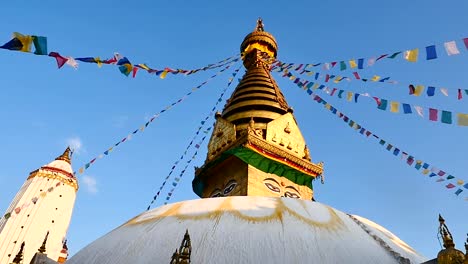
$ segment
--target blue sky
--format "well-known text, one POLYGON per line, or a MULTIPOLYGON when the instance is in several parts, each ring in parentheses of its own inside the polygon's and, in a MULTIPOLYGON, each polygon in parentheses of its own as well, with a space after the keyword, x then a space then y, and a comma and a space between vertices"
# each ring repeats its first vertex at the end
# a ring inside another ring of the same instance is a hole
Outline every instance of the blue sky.
MULTIPOLYGON (((364 76, 389 76, 399 81, 398 85, 385 84, 375 85, 355 81, 342 83, 336 87, 423 106, 467 113, 466 100, 457 101, 454 96, 457 88, 468 89, 467 50, 459 44, 461 55, 448 57, 440 47, 446 41, 468 38, 467 1, 366 1, 298 1, 275 3, 268 1, 224 1, 164 2, 146 1, 130 2, 108 1, 45 2, 12 1, 2 4, 0 42, 7 42, 14 31, 48 37, 49 50, 76 57, 97 56, 107 58, 118 52, 136 63, 146 63, 153 67, 198 68, 236 54, 245 35, 252 31, 259 16, 264 19, 265 29, 275 36, 279 45, 278 58, 283 61, 311 63, 372 57, 376 55, 438 44, 440 59, 410 63, 401 59, 384 61, 360 72, 364 76), (407 94, 407 83, 449 87, 451 96, 413 97, 407 94)), ((73 164, 75 170, 145 123, 148 118, 211 76, 215 72, 204 72, 189 76, 169 76, 164 80, 140 71, 135 79, 120 74, 116 67, 81 63, 77 71, 68 66, 58 70, 52 58, 0 50, 1 87, 0 110, 2 147, 0 153, 0 211, 4 211, 30 172, 47 163, 61 153, 71 140, 81 145, 74 157, 73 164)), ((435 257, 440 248, 437 238, 437 213, 443 214, 459 248, 463 248, 467 227, 468 203, 388 152, 373 140, 366 139, 313 101, 289 81, 274 74, 288 102, 294 109, 296 118, 310 148, 313 161, 325 161, 325 184, 315 183, 316 200, 346 212, 363 216, 384 226, 427 257, 435 257)), ((140 133, 78 177, 81 184, 68 234, 70 251, 73 253, 144 210, 174 162, 180 157, 199 125, 215 103, 229 76, 228 72, 217 78, 153 122, 144 133, 140 133)), ((323 95, 324 99, 373 132, 417 157, 464 180, 468 169, 466 127, 445 125, 420 118, 416 115, 406 115, 377 110, 371 100, 364 98, 357 104, 323 95)), ((206 141, 199 156, 193 161, 171 200, 173 202, 197 198, 190 189, 194 166, 201 166, 205 158, 206 141)), ((162 205, 163 195, 156 205, 162 205)))

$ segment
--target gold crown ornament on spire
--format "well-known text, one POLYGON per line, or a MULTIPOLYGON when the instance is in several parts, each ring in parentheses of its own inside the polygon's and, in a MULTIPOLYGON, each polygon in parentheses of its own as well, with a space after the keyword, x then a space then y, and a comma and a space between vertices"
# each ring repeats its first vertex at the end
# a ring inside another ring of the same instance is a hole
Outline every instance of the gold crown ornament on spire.
POLYGON ((56 160, 62 160, 70 164, 71 164, 71 159, 72 151, 69 146, 68 146, 64 152, 63 154, 56 158, 56 160))
POLYGON ((264 27, 263 20, 259 18, 256 25, 255 30, 246 36, 241 44, 240 49, 243 59, 244 65, 247 69, 254 64, 260 61, 264 61, 271 62, 276 59, 277 51, 278 47, 275 38, 268 32, 264 31, 264 27))
POLYGON ((439 233, 443 240, 443 244, 444 248, 438 253, 437 258, 437 264, 464 264, 465 256, 460 250, 455 249, 455 245, 453 241, 453 237, 445 223, 445 219, 439 214, 439 233))

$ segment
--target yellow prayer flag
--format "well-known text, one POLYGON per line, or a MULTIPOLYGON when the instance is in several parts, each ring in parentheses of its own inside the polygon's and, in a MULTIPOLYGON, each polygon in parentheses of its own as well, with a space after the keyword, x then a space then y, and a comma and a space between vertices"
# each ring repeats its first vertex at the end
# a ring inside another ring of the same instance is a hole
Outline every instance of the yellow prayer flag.
POLYGON ((32 36, 28 35, 23 35, 17 32, 14 32, 13 35, 16 38, 21 42, 23 46, 22 47, 20 51, 25 52, 30 52, 31 50, 31 45, 33 40, 32 36))
POLYGON ((330 110, 331 109, 331 105, 328 103, 326 103, 325 106, 326 109, 330 110))
POLYGON ((420 96, 424 90, 424 86, 422 85, 419 85, 415 86, 415 88, 414 95, 416 96, 420 96))
POLYGON ((459 185, 463 185, 464 183, 464 181, 460 179, 460 180, 457 181, 458 186, 459 185))
POLYGON ((96 57, 95 60, 97 64, 97 65, 100 69, 102 66, 102 62, 100 58, 101 57, 96 57))
POLYGON ((334 79, 334 83, 339 83, 341 81, 341 77, 340 76, 336 76, 335 81, 334 79))
POLYGON ((458 120, 458 125, 461 126, 468 126, 468 114, 460 113, 457 114, 458 120))
POLYGON ((313 84, 315 85, 311 88, 314 90, 316 90, 319 86, 320 85, 316 83, 317 84, 313 84))
POLYGON ((427 174, 431 171, 429 169, 425 169, 421 172, 426 175, 427 174))
POLYGON ((140 129, 140 131, 144 131, 145 127, 146 126, 141 126, 140 129))
POLYGON ((82 174, 83 174, 84 170, 84 169, 82 166, 79 170, 79 173, 82 174))
POLYGON ((357 64, 355 60, 354 59, 349 61, 350 68, 356 68, 357 66, 357 64))
POLYGON ((419 49, 415 49, 406 51, 405 52, 404 56, 405 54, 404 58, 410 62, 416 62, 418 58, 419 49))
POLYGON ((169 71, 164 70, 160 75, 160 78, 163 79, 165 78, 168 72, 169 71))
POLYGON ((371 80, 371 81, 378 82, 376 81, 380 80, 381 77, 377 75, 374 75, 371 80))
POLYGON ((351 92, 347 92, 347 101, 352 101, 353 93, 351 92))
POLYGON ((145 64, 138 64, 138 66, 139 66, 143 69, 148 71, 149 70, 151 69, 145 64))
POLYGON ((296 77, 292 75, 288 78, 291 80, 295 80, 296 78, 296 77))
POLYGON ((399 102, 392 102, 394 101, 390 102, 390 111, 394 113, 398 113, 399 111, 399 102))
POLYGON ((310 76, 314 74, 314 72, 312 70, 310 73, 309 71, 306 75, 310 76))

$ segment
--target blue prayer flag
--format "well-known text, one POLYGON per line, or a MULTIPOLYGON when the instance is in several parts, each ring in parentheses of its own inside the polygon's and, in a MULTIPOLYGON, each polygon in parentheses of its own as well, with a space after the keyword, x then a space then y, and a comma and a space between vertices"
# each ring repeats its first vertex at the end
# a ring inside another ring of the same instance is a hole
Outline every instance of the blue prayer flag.
POLYGON ((363 69, 364 59, 362 58, 360 59, 358 59, 358 69, 363 69))
POLYGON ((435 45, 430 45, 432 46, 427 46, 426 49, 426 55, 427 53, 426 59, 429 60, 436 59, 437 57, 436 49, 435 45))
POLYGON ((412 113, 411 105, 404 103, 401 105, 403 106, 403 110, 404 114, 408 114, 412 113))
POLYGON ((429 86, 427 88, 427 95, 430 96, 434 96, 435 92, 435 87, 429 86))

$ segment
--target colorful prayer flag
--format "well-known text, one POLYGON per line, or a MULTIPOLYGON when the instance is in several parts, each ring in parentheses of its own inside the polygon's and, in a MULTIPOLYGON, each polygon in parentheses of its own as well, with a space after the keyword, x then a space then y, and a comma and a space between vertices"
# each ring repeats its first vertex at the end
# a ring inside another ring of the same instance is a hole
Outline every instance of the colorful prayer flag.
POLYGON ((390 111, 394 113, 398 113, 399 111, 399 102, 395 102, 394 101, 390 102, 390 111))
MULTIPOLYGON (((358 59, 358 69, 363 69, 364 59, 362 58, 360 59, 358 59)), ((468 49, 468 46, 467 47, 468 49)))
POLYGON ((456 187, 456 186, 451 183, 450 183, 446 185, 446 188, 450 189, 456 187))
POLYGON ((460 126, 468 126, 468 114, 458 113, 457 115, 458 119, 457 124, 460 126))
POLYGON ((444 88, 440 88, 441 93, 446 96, 448 96, 448 89, 444 88))
POLYGON ((408 114, 412 113, 411 106, 409 104, 403 103, 402 105, 404 114, 408 114))
POLYGON ((429 86, 427 88, 427 95, 430 96, 434 96, 435 92, 435 87, 429 86))
POLYGON ((48 54, 47 49, 47 39, 46 37, 38 36, 32 36, 33 42, 35 47, 35 51, 34 54, 39 55, 46 55, 48 54))
POLYGON ((418 115, 422 117, 424 116, 423 112, 423 108, 420 106, 414 106, 415 109, 418 115))
POLYGON ((33 43, 33 39, 32 36, 28 35, 23 35, 17 32, 14 32, 13 34, 14 38, 16 38, 22 43, 22 47, 21 47, 20 51, 25 52, 30 52, 32 41, 33 43))
POLYGON ((448 55, 450 56, 452 55, 456 55, 460 53, 458 49, 455 41, 452 41, 444 43, 444 46, 448 55))
POLYGON ((457 95, 458 100, 461 100, 462 98, 462 90, 460 89, 458 89, 458 97, 457 95))
POLYGON ((380 106, 379 104, 378 109, 382 110, 386 110, 387 108, 387 102, 389 102, 385 99, 380 99, 380 106))
POLYGON ((419 85, 415 86, 415 88, 414 95, 416 96, 420 96, 422 93, 424 89, 424 86, 422 85, 419 85))
POLYGON ((429 108, 429 120, 433 121, 437 121, 438 119, 438 111, 437 109, 429 108))
POLYGON ((416 62, 418 58, 419 51, 420 50, 416 48, 416 49, 405 51, 404 58, 410 62, 416 62))
POLYGON ((354 59, 349 61, 350 67, 351 68, 356 68, 357 66, 356 62, 354 59))
POLYGON ((341 71, 346 70, 347 66, 346 68, 346 63, 344 61, 340 61, 340 69, 341 71))
POLYGON ((4 49, 13 50, 21 50, 23 46, 22 42, 17 38, 14 38, 8 42, 0 47, 0 48, 4 49))
POLYGON ((452 112, 448 111, 446 111, 442 110, 441 122, 444 123, 448 124, 452 124, 452 112))
POLYGON ((351 92, 347 92, 347 101, 351 101, 353 96, 353 93, 351 92))
POLYGON ((68 60, 67 58, 61 56, 59 53, 55 52, 50 52, 48 56, 53 57, 56 59, 58 68, 60 69, 68 60))
POLYGON ((430 45, 432 46, 427 46, 426 49, 426 59, 429 60, 435 59, 437 58, 436 47, 435 45, 430 45))

